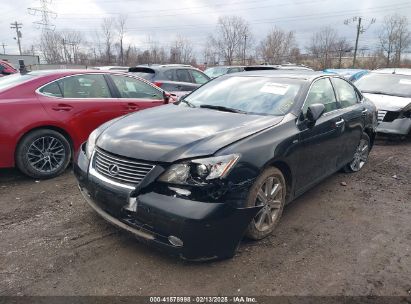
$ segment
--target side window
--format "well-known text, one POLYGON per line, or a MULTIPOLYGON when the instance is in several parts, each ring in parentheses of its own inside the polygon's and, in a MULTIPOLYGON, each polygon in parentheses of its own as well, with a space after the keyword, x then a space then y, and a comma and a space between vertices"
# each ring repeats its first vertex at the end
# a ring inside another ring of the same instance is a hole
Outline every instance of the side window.
POLYGON ((348 107, 354 105, 358 102, 358 97, 357 93, 352 85, 345 81, 339 78, 332 78, 332 81, 338 97, 338 99, 340 103, 343 108, 348 107))
POLYGON ((57 81, 64 98, 112 98, 107 84, 102 74, 86 74, 84 75, 78 75, 65 78, 61 79, 57 81))
POLYGON ((120 93, 121 98, 133 98, 155 100, 163 100, 163 93, 157 89, 150 85, 137 79, 130 77, 117 75, 113 75, 112 78, 114 82, 120 93))
POLYGON ((45 86, 38 91, 45 95, 55 97, 63 97, 63 95, 61 91, 57 80, 45 86))
POLYGON ((188 71, 189 70, 184 69, 180 69, 176 71, 177 81, 184 82, 192 82, 191 77, 190 79, 190 75, 188 71))
POLYGON ((193 76, 195 83, 199 84, 203 84, 209 81, 209 79, 201 73, 195 70, 191 70, 191 72, 193 76))
POLYGON ((232 68, 230 69, 229 69, 228 73, 233 73, 240 72, 243 70, 240 68, 232 68))
POLYGON ((174 70, 166 70, 164 73, 165 79, 172 81, 175 81, 176 80, 174 74, 174 70))
POLYGON ((323 78, 316 81, 311 87, 306 99, 305 103, 303 107, 303 113, 306 114, 307 110, 310 105, 319 103, 324 104, 325 108, 325 112, 329 112, 337 109, 337 103, 335 97, 334 91, 329 79, 327 78, 323 78))

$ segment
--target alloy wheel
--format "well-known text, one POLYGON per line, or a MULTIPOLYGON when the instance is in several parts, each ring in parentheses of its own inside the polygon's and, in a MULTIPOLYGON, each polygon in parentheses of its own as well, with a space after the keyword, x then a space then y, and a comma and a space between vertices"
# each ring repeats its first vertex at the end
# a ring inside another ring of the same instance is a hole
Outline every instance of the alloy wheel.
POLYGON ((275 177, 271 176, 266 179, 257 192, 256 205, 257 206, 263 205, 263 207, 258 214, 254 217, 254 225, 257 230, 262 232, 270 229, 275 223, 277 219, 281 214, 282 203, 283 197, 283 188, 280 180, 275 177))
POLYGON ((30 165, 37 171, 43 173, 47 173, 55 171, 59 169, 63 164, 66 157, 65 149, 63 144, 58 138, 51 136, 44 136, 38 138, 31 143, 27 151, 27 158, 30 165))
POLYGON ((361 139, 356 151, 354 155, 354 158, 350 164, 350 169, 354 172, 358 172, 364 165, 367 162, 369 151, 368 141, 365 139, 361 139))

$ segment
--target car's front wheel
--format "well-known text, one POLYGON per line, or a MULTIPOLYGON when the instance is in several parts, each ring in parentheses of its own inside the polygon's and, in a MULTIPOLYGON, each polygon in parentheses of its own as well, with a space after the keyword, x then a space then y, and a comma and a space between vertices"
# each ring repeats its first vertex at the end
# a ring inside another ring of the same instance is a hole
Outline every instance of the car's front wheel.
POLYGON ((265 170, 257 179, 251 188, 247 201, 247 206, 251 207, 258 206, 262 206, 262 208, 252 220, 247 229, 246 234, 247 237, 255 240, 259 240, 264 238, 273 232, 279 221, 283 211, 285 203, 286 191, 286 186, 285 179, 282 173, 279 169, 273 167, 265 170))
POLYGON ((18 168, 25 174, 34 178, 44 179, 54 177, 62 173, 67 167, 71 158, 71 149, 70 144, 66 138, 60 133, 56 131, 48 129, 40 129, 31 132, 23 137, 17 148, 16 155, 16 163, 18 168))
POLYGON ((368 135, 364 133, 361 138, 356 150, 353 158, 351 162, 347 164, 344 168, 344 171, 349 173, 354 172, 359 172, 368 160, 368 158, 370 150, 370 139, 368 135))

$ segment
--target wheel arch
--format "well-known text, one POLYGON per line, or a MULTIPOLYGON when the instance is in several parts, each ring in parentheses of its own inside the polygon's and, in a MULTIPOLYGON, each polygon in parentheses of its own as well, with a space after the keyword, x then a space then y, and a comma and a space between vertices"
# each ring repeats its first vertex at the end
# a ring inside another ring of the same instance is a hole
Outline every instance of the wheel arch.
POLYGON ((288 203, 292 197, 294 183, 293 182, 293 177, 292 172, 290 167, 285 161, 281 160, 271 160, 265 167, 265 168, 270 167, 275 167, 280 170, 283 175, 285 179, 286 185, 286 203, 288 203))

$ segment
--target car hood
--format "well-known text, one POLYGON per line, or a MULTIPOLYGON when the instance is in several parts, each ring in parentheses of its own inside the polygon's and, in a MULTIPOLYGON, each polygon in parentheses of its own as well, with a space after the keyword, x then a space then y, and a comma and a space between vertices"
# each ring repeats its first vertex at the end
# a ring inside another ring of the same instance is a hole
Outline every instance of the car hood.
POLYGON ((273 116, 249 115, 218 111, 210 109, 192 108, 173 105, 167 105, 145 110, 129 115, 115 122, 102 132, 98 138, 96 143, 98 147, 112 153, 123 156, 142 160, 164 162, 173 162, 177 160, 201 156, 211 155, 220 149, 243 138, 279 123, 283 117, 273 116))
POLYGON ((376 94, 367 93, 363 93, 364 96, 373 102, 376 106, 378 110, 396 111, 400 111, 401 110, 411 103, 411 98, 405 97, 401 97, 388 95, 376 94))

